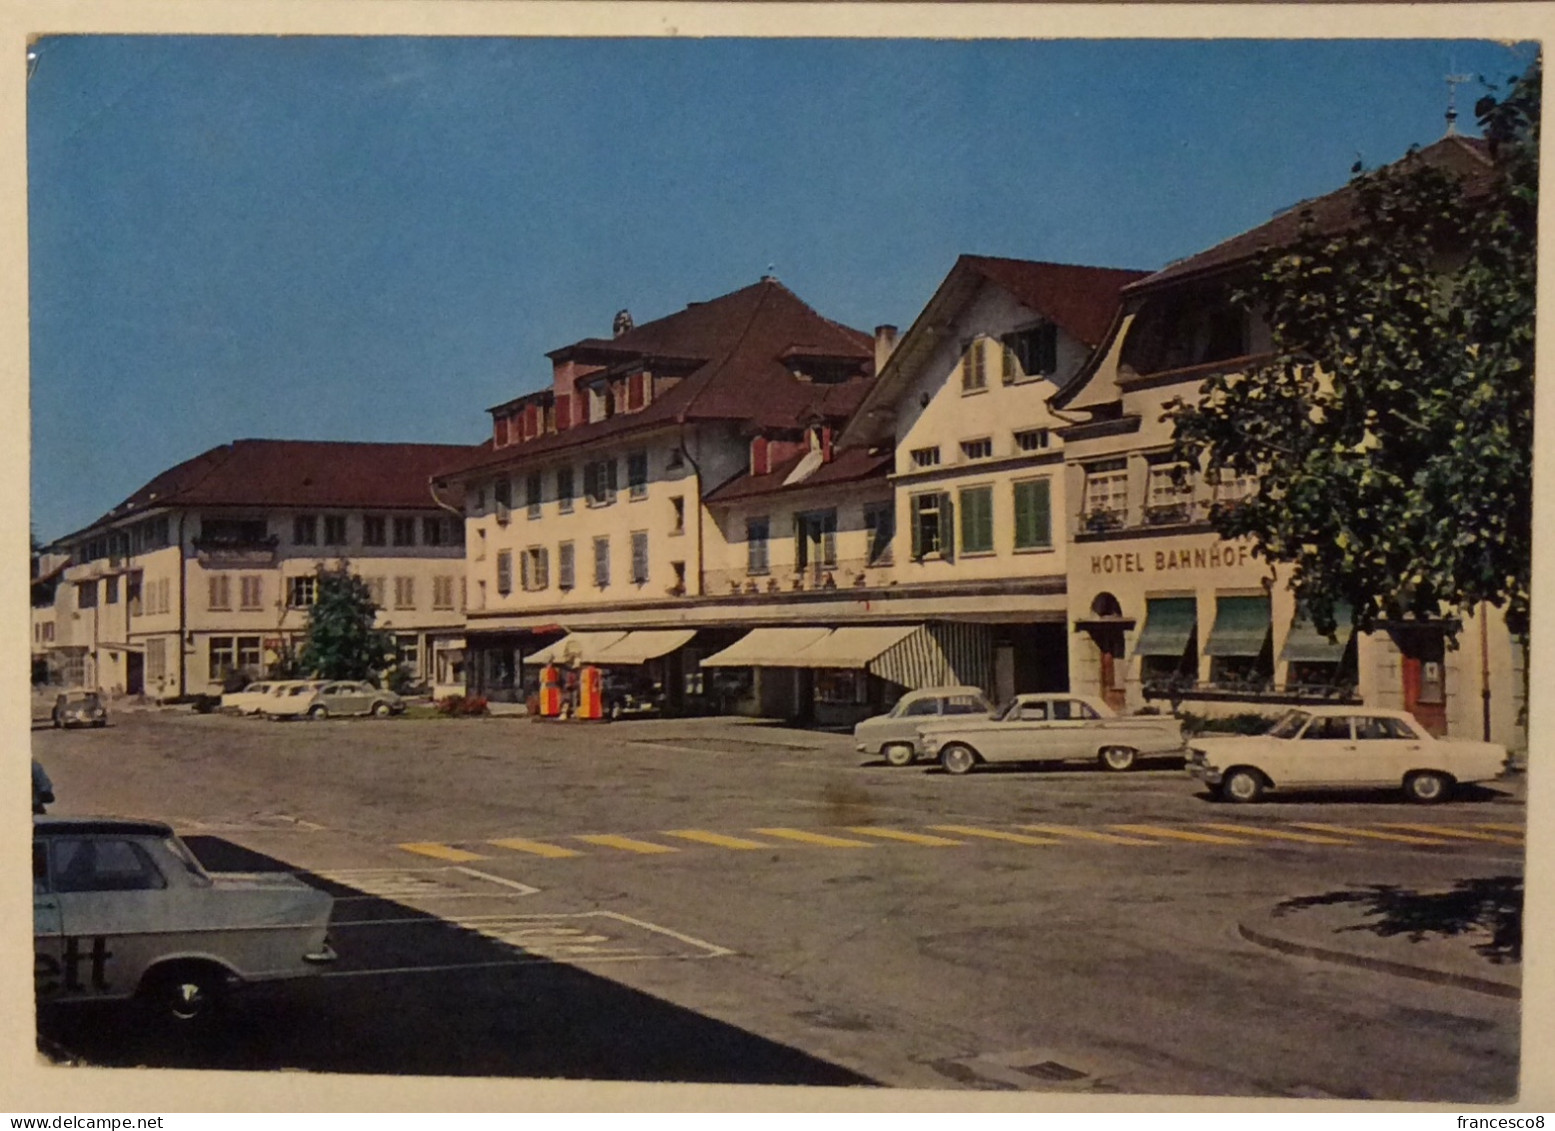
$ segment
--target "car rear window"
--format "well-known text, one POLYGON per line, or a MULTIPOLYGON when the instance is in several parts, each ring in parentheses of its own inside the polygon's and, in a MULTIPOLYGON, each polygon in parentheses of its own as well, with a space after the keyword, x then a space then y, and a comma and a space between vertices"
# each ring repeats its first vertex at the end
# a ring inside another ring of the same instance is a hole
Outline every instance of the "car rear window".
POLYGON ((987 707, 980 699, 967 695, 948 697, 945 701, 944 713, 948 715, 962 715, 986 713, 987 707))
POLYGON ((54 890, 61 893, 154 890, 166 888, 166 880, 144 849, 130 840, 103 837, 73 838, 62 837, 54 839, 51 866, 54 890))

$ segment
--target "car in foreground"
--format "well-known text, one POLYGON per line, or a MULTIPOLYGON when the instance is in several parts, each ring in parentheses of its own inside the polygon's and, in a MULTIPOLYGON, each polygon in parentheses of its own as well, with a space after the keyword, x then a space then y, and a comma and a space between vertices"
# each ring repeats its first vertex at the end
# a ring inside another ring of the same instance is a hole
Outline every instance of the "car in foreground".
POLYGON ((66 728, 82 726, 103 727, 108 723, 108 711, 98 692, 81 689, 65 691, 58 695, 51 712, 52 725, 57 728, 66 728))
POLYGON ((924 723, 950 716, 990 717, 992 708, 981 689, 969 686, 946 686, 913 690, 902 695, 888 713, 863 720, 854 727, 855 748, 860 753, 880 755, 892 766, 906 766, 916 761, 920 754, 918 731, 924 723))
POLYGON ((33 832, 35 988, 40 1003, 136 999, 151 1005, 168 1021, 187 1026, 206 1019, 230 991, 247 984, 310 975, 336 958, 327 935, 333 897, 288 874, 208 874, 167 823, 117 818, 34 817, 33 832))
POLYGON ((1187 772, 1205 783, 1218 799, 1243 803, 1256 801, 1270 790, 1398 788, 1411 803, 1434 803, 1448 800, 1458 785, 1495 780, 1509 767, 1507 748, 1494 743, 1432 736, 1413 716, 1404 711, 1348 706, 1314 707, 1289 710, 1263 735, 1193 737, 1187 772))
POLYGON ((1093 762, 1110 771, 1130 770, 1141 757, 1185 755, 1180 721, 1173 716, 1151 715, 1120 716, 1098 698, 1066 693, 1041 693, 1017 695, 996 718, 957 722, 929 722, 919 727, 918 744, 924 755, 938 759, 946 772, 960 776, 987 762, 1093 762))
POLYGON ((266 716, 273 719, 302 717, 321 719, 333 716, 370 715, 382 717, 405 711, 405 700, 395 693, 360 681, 333 681, 320 683, 307 683, 285 689, 280 694, 268 697, 261 709, 266 716))

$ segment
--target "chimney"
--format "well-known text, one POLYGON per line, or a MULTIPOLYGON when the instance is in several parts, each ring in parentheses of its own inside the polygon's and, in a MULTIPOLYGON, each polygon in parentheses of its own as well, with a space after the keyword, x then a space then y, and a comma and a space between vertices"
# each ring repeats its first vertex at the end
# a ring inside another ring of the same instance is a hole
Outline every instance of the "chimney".
POLYGON ((874 371, 877 377, 896 348, 898 336, 898 328, 893 325, 881 325, 874 328, 874 371))
POLYGON ((634 328, 634 323, 629 310, 623 309, 616 313, 613 322, 613 337, 617 339, 634 328))

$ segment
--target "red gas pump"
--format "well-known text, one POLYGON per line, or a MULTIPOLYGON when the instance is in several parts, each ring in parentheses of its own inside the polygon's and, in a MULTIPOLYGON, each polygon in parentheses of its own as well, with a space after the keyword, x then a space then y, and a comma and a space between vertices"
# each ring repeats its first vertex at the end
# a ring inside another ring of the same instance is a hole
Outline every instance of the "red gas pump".
POLYGON ((553 663, 547 663, 542 670, 540 678, 539 703, 539 716, 545 718, 558 718, 562 712, 562 679, 560 669, 553 663))
POLYGON ((603 675, 602 669, 592 666, 584 666, 579 673, 578 703, 576 718, 588 720, 597 720, 604 718, 603 675))

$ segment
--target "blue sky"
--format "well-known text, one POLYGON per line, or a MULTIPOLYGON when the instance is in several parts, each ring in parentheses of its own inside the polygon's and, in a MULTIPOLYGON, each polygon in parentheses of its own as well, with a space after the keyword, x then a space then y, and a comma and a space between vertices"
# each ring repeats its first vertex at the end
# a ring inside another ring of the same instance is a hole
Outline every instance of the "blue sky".
MULTIPOLYGON (((45 541, 86 524, 164 468, 227 440, 255 437, 476 443, 486 432, 485 408, 549 381, 548 349, 609 330, 612 313, 626 306, 639 323, 748 284, 770 270, 823 314, 866 330, 883 321, 907 326, 961 252, 1150 269, 1201 249, 1343 182, 1356 159, 1377 165, 1441 136, 1450 71, 1502 81, 1525 66, 1532 50, 1471 41, 1067 41, 433 39, 79 36, 42 39, 28 90, 33 526, 45 541)), ((1458 97, 1467 133, 1480 87, 1471 83, 1458 97)))

